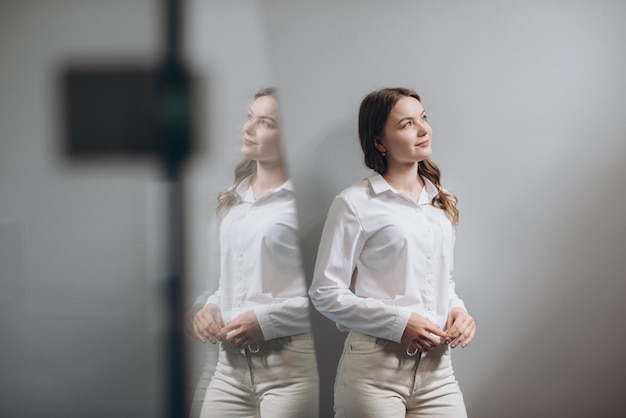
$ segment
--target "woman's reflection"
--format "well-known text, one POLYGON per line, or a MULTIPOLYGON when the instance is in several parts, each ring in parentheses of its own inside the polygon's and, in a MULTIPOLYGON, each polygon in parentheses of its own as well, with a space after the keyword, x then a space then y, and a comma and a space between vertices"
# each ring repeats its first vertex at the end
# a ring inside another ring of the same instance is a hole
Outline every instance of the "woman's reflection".
POLYGON ((219 194, 217 212, 219 221, 220 273, 219 290, 209 297, 203 308, 193 317, 194 334, 203 342, 207 341, 221 344, 216 372, 208 387, 201 413, 201 417, 316 417, 318 406, 318 381, 305 281, 301 265, 294 194, 281 155, 278 107, 274 89, 263 89, 256 94, 242 130, 242 153, 245 158, 236 168, 234 186, 219 194))

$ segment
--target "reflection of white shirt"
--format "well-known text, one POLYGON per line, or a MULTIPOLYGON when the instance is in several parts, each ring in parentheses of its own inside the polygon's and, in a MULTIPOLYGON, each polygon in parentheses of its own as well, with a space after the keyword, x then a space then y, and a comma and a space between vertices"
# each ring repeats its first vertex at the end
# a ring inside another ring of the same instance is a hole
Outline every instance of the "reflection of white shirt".
POLYGON ((412 312, 422 315, 443 328, 450 308, 465 306, 455 293, 452 277, 453 261, 454 229, 444 211, 433 206, 431 202, 437 193, 435 186, 424 177, 425 186, 416 202, 403 192, 396 191, 377 173, 344 190, 335 198, 329 210, 320 244, 310 296, 317 309, 331 320, 336 321, 340 330, 353 330, 373 336, 399 342, 412 312))
POLYGON ((269 191, 255 201, 249 177, 235 189, 243 202, 230 208, 219 225, 220 259, 220 278, 218 291, 206 301, 219 305, 225 323, 250 310, 254 310, 266 340, 293 335, 310 331, 309 311, 305 280, 301 264, 294 195, 292 185, 290 181, 275 189, 269 191))

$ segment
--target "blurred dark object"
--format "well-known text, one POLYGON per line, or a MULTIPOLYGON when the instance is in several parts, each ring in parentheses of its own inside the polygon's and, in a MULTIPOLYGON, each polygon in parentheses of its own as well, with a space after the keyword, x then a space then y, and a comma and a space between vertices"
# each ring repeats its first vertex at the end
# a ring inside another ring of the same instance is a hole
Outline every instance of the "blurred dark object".
POLYGON ((71 159, 94 159, 128 157, 155 157, 167 160, 182 161, 192 151, 191 118, 191 81, 180 65, 165 63, 161 69, 153 69, 138 65, 123 65, 106 67, 85 64, 70 66, 62 76, 63 135, 61 136, 63 153, 71 159))
POLYGON ((62 147, 64 154, 72 160, 91 160, 132 157, 152 157, 162 161, 164 178, 168 181, 168 194, 166 203, 168 210, 168 247, 168 270, 164 282, 164 300, 168 314, 166 329, 166 368, 167 372, 166 415, 173 418, 188 416, 185 392, 187 382, 183 322, 184 264, 184 190, 179 181, 187 159, 192 151, 192 82, 181 56, 182 36, 181 20, 182 12, 180 2, 176 0, 163 0, 164 36, 165 47, 161 63, 156 69, 137 65, 99 66, 85 64, 70 66, 62 74, 62 97, 63 119, 62 147))
POLYGON ((84 66, 70 67, 62 77, 64 118, 63 152, 71 158, 101 158, 125 156, 155 156, 159 155, 158 134, 158 76, 155 70, 134 66, 105 68, 84 66))

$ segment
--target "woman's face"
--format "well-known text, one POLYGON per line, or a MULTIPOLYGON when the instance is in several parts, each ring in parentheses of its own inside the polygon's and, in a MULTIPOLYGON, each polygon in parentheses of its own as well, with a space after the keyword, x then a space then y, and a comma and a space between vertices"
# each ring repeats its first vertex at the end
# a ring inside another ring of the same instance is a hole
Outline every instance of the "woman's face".
POLYGON ((278 106, 276 100, 271 96, 263 96, 256 99, 251 106, 248 115, 248 117, 242 128, 242 146, 241 151, 244 156, 253 160, 260 161, 272 161, 279 160, 281 156, 278 125, 278 106))
POLYGON ((431 145, 432 129, 427 120, 424 108, 418 100, 408 95, 399 99, 389 114, 380 138, 376 139, 376 147, 378 151, 386 153, 388 167, 409 164, 414 164, 431 156, 432 152, 431 145))

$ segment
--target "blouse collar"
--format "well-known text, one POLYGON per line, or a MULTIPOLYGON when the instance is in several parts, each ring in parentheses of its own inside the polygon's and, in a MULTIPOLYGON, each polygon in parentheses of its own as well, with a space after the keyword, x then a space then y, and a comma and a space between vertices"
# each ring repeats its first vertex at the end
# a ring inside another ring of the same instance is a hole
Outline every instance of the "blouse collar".
MULTIPOLYGON (((373 192, 378 195, 387 191, 397 194, 406 196, 406 193, 396 190, 385 180, 381 174, 377 173, 374 173, 367 178, 369 182, 373 192)), ((432 200, 439 192, 432 182, 423 176, 421 176, 425 186, 422 190, 417 201, 418 204, 430 203, 432 200)))
POLYGON ((251 181, 253 174, 247 177, 237 186, 236 191, 240 197, 243 202, 253 203, 256 201, 260 201, 279 193, 284 190, 285 191, 293 193, 293 184, 290 178, 277 188, 271 189, 266 192, 260 197, 256 200, 251 186, 251 181))

